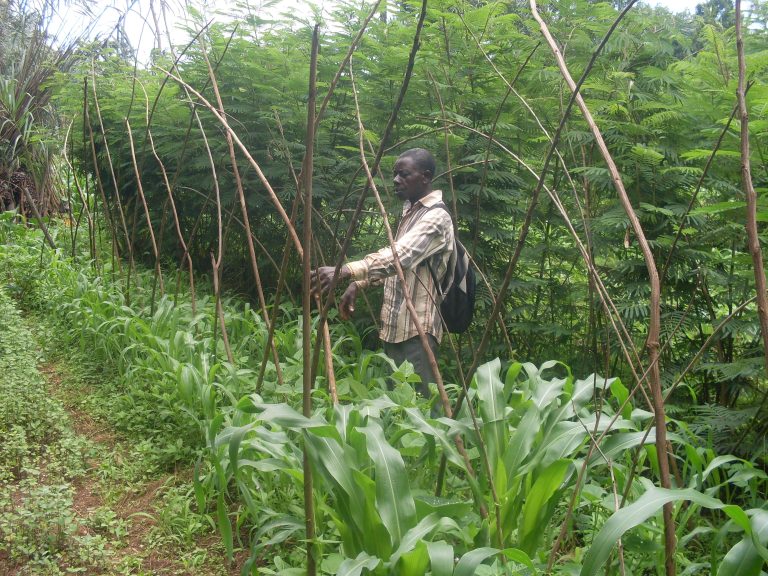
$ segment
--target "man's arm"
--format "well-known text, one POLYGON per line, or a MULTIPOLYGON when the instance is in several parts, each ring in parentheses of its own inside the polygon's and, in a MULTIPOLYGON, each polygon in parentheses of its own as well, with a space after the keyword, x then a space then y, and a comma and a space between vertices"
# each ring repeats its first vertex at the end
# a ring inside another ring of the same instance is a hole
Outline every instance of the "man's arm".
MULTIPOLYGON (((453 231, 450 216, 443 210, 430 210, 417 221, 410 230, 395 242, 395 248, 402 268, 407 271, 413 269, 426 259, 444 249, 446 245, 452 245, 453 237, 453 231)), ((352 279, 369 283, 373 285, 380 284, 385 278, 395 274, 395 257, 391 246, 387 246, 379 251, 372 253, 357 261, 350 262, 346 265, 347 271, 352 279)))
MULTIPOLYGON (((450 217, 445 210, 430 210, 405 234, 394 243, 403 270, 413 269, 420 263, 453 242, 453 229, 450 217)), ((385 278, 395 274, 395 260, 391 245, 369 255, 360 260, 351 262, 341 267, 339 281, 352 280, 343 294, 339 303, 340 316, 346 321, 354 311, 356 298, 358 290, 381 284, 385 278)), ((312 271, 312 289, 314 293, 327 293, 334 279, 335 266, 322 266, 312 271)))

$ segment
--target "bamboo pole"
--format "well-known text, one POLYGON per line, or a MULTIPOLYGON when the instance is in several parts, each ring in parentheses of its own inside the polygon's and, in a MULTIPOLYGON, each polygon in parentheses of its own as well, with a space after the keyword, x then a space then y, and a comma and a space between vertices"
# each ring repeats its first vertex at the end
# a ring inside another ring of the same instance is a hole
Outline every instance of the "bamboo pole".
MULTIPOLYGON (((150 213, 144 192, 140 173, 136 157, 133 137, 129 119, 126 116, 125 121, 126 130, 129 142, 133 168, 136 179, 137 190, 144 210, 145 217, 147 224, 155 262, 155 272, 160 284, 161 295, 164 291, 163 278, 160 266, 159 248, 155 236, 150 213)), ((154 309, 154 297, 152 300, 152 309, 154 309)))
MULTIPOLYGON (((313 31, 310 69, 305 150, 301 179, 304 196, 303 246, 305 247, 302 256, 303 283, 302 288, 303 323, 302 329, 303 341, 303 415, 308 418, 312 416, 312 392, 314 385, 311 368, 312 358, 312 325, 311 308, 312 304, 311 283, 311 247, 312 232, 311 221, 313 162, 315 131, 315 113, 317 90, 316 84, 317 64, 319 48, 319 24, 316 24, 313 31)), ((317 550, 315 541, 315 525, 313 491, 313 478, 305 443, 303 454, 305 520, 307 552, 307 576, 314 576, 317 571, 317 550)))
POLYGON ((52 238, 36 204, 29 190, 28 186, 22 185, 21 187, 26 201, 32 210, 34 216, 44 235, 46 241, 52 249, 56 250, 56 245, 52 238))
MULTIPOLYGON (((221 290, 220 286, 223 255, 223 231, 221 197, 215 162, 205 130, 196 108, 193 105, 193 117, 197 124, 201 134, 211 170, 216 207, 217 237, 217 244, 216 255, 211 254, 212 269, 214 277, 214 287, 216 302, 216 309, 215 314, 221 326, 222 338, 229 363, 234 364, 234 359, 229 344, 223 309, 221 305, 221 290)), ((200 99, 206 100, 179 76, 175 76, 169 72, 162 71, 169 77, 181 84, 187 95, 191 99, 190 92, 200 99)), ((218 118, 218 112, 205 100, 206 105, 218 118)), ((151 117, 149 111, 147 117, 151 117)), ((216 345, 214 338, 214 350, 216 345)), ((196 39, 202 31, 197 34, 196 39)), ((194 228, 190 240, 194 233, 194 228)), ((225 125, 228 130, 229 126, 225 125)))
MULTIPOLYGON (((749 113, 746 101, 746 67, 742 23, 741 0, 736 0, 736 31, 739 74, 737 94, 740 119, 741 135, 741 164, 742 186, 746 199, 746 218, 745 227, 747 232, 749 252, 752 258, 757 301, 758 318, 760 323, 763 346, 764 360, 764 368, 768 375, 768 296, 766 296, 766 280, 756 216, 757 210, 757 196, 751 178, 749 129, 749 113)), ((768 398, 768 393, 765 394, 753 421, 757 422, 768 398)))
POLYGON ((196 309, 193 266, 187 243, 184 238, 173 194, 173 189, 170 183, 164 163, 157 153, 152 133, 148 125, 147 137, 152 153, 160 168, 164 184, 167 194, 174 222, 174 226, 178 240, 183 250, 183 255, 182 260, 186 260, 190 279, 191 303, 193 315, 196 313, 196 309))
MULTIPOLYGON (((486 447, 474 408, 470 402, 467 405, 476 435, 481 460, 489 487, 494 508, 498 545, 501 550, 505 547, 501 513, 501 505, 497 492, 486 447)), ((454 233, 458 238, 458 211, 452 171, 448 132, 447 128, 444 132, 444 143, 453 217, 452 220, 454 233)), ((412 303, 409 294, 404 293, 406 302, 430 362, 435 360, 431 350, 426 342, 426 335, 422 335, 423 330, 412 307, 412 303)), ((399 260, 394 245, 394 241, 386 217, 386 213, 371 179, 371 185, 379 205, 395 259, 395 264, 398 275, 402 273, 399 260)), ((456 356, 460 375, 460 381, 463 393, 468 394, 467 383, 461 365, 459 353, 451 336, 446 329, 445 333, 456 356)), ((436 371, 436 361, 433 370, 439 380, 438 388, 446 415, 450 413, 450 403, 445 392, 441 374, 436 371)), ((433 84, 441 111, 444 125, 447 119, 445 106, 434 78, 428 71, 429 77, 433 84)), ((359 110, 355 89, 353 92, 359 119, 359 110)), ((502 562, 506 565, 506 559, 502 554, 502 562)), ((361 139, 364 132, 360 123, 361 139)), ((441 459, 441 470, 446 470, 441 459)), ((439 313, 439 303, 434 303, 439 313)), ((406 285, 404 277, 400 281, 406 285)), ((459 445, 460 452, 464 446, 459 445)), ((502 330, 505 334, 504 327, 502 322, 502 330)), ((501 322, 500 314, 497 319, 501 322)), ((471 466, 468 460, 467 467, 471 466)))
MULTIPOLYGON (((76 176, 74 168, 66 152, 71 128, 71 122, 67 129, 64 140, 64 144, 62 148, 62 154, 64 161, 67 166, 69 171, 73 176, 72 180, 74 184, 83 207, 83 212, 85 215, 90 230, 94 225, 92 216, 87 203, 87 198, 82 189, 76 176)), ((72 237, 72 255, 75 259, 75 236, 72 237)), ((95 257, 95 247, 92 241, 90 247, 92 257, 95 257)), ((67 187, 68 195, 71 197, 69 186, 67 187)), ((70 214, 71 212, 71 199, 70 201, 70 214)), ((91 236, 89 231, 89 241, 91 236)))
MULTIPOLYGON (((242 217, 242 222, 246 235, 248 252, 254 279, 256 284, 258 300, 264 321, 269 330, 270 320, 268 312, 258 264, 243 185, 241 176, 237 161, 232 135, 227 131, 225 135, 236 185, 237 194, 242 217)), ((209 76, 220 112, 224 116, 225 112, 216 77, 208 57, 203 48, 203 55, 208 68, 209 76)), ((279 372, 279 357, 273 339, 269 344, 276 368, 279 372)))
MULTIPOLYGON (((383 155, 387 151, 386 146, 392 132, 401 107, 408 89, 413 72, 416 56, 420 46, 420 39, 426 16, 428 0, 422 0, 421 11, 412 42, 408 60, 399 92, 380 141, 380 145, 369 171, 373 173, 377 172, 383 155)), ((327 320, 328 312, 333 301, 334 290, 340 278, 340 270, 352 240, 353 232, 361 214, 365 199, 371 185, 367 183, 359 197, 354 212, 351 217, 343 243, 337 259, 334 276, 328 291, 328 295, 322 308, 319 321, 321 327, 327 320)), ((316 343, 313 366, 319 362, 319 350, 320 344, 316 343)))
MULTIPOLYGON (((215 315, 221 331, 222 339, 227 357, 229 363, 234 366, 234 359, 229 342, 224 315, 224 311, 221 302, 220 277, 220 271, 219 266, 221 261, 211 252, 210 257, 211 259, 215 301, 215 315)), ((216 340, 214 337, 214 351, 216 347, 216 340)))
MULTIPOLYGON (((93 163, 93 170, 95 177, 96 185, 102 200, 103 212, 106 216, 112 242, 112 275, 117 267, 119 273, 122 277, 122 264, 117 236, 118 233, 112 212, 109 206, 101 177, 101 172, 98 167, 98 163, 93 130, 91 124, 89 109, 87 105, 88 94, 87 89, 87 77, 84 81, 84 99, 87 103, 84 106, 84 125, 87 126, 89 145, 93 163)), ((83 154, 85 158, 86 153, 84 149, 83 154)), ((83 137, 85 140, 85 133, 83 137)))
MULTIPOLYGON (((95 236, 93 230, 93 225, 96 214, 93 219, 91 216, 90 210, 85 199, 87 199, 87 194, 83 194, 79 185, 78 178, 73 178, 83 202, 83 208, 88 211, 86 215, 89 228, 89 240, 91 253, 91 257, 95 264, 96 256, 96 251, 95 236)), ((65 161, 74 176, 74 169, 69 161, 67 157, 67 143, 72 124, 68 126, 62 151, 65 161)), ((86 121, 86 111, 88 103, 87 92, 87 77, 85 77, 83 82, 83 125, 86 121)), ((75 258, 76 241, 77 231, 73 229, 72 244, 72 257, 75 258)), ((68 199, 70 206, 70 214, 71 212, 71 192, 69 184, 67 190, 68 199)), ((86 192, 87 190, 87 170, 85 174, 86 180, 86 192)), ((85 148, 85 143, 83 140, 83 148, 85 148)), ((94 201, 94 209, 96 204, 94 201)), ((85 150, 83 152, 85 156, 85 150)), ((98 266, 96 268, 98 272, 98 266)))
MULTIPOLYGON (((358 128, 358 145, 362 163, 369 185, 383 218, 383 223, 394 258, 393 262, 398 280, 403 287, 407 286, 404 274, 395 245, 394 235, 386 217, 386 209, 382 202, 373 178, 372 172, 365 157, 364 142, 365 129, 363 125, 352 71, 352 67, 350 62, 350 76, 352 84, 358 128)), ((409 293, 405 290, 403 293, 406 306, 409 312, 412 322, 418 333, 419 338, 434 376, 445 415, 449 418, 453 417, 450 401, 447 395, 435 356, 429 344, 426 333, 419 319, 409 293)), ((475 473, 461 437, 457 436, 455 440, 458 451, 464 459, 467 473, 473 480, 471 484, 481 517, 486 518, 488 514, 483 497, 474 481, 475 473)))
MULTIPOLYGON (((495 292, 485 276, 480 271, 471 255, 476 253, 479 228, 479 199, 485 184, 493 136, 505 101, 510 93, 509 89, 503 99, 502 103, 497 109, 484 158, 481 162, 483 173, 480 189, 475 196, 477 201, 477 210, 475 217, 472 249, 470 251, 470 258, 480 274, 482 280, 492 299, 496 299, 495 292)), ((448 133, 449 135, 449 126, 446 109, 437 82, 431 72, 427 71, 440 106, 444 127, 444 142, 447 166, 442 175, 448 175, 451 194, 452 210, 454 233, 458 236, 458 210, 452 174, 455 168, 451 166, 448 133)), ((445 331, 456 359, 463 388, 467 386, 465 375, 461 366, 460 349, 456 346, 454 337, 445 331)), ((496 317, 500 332, 504 338, 507 345, 508 354, 512 357, 514 350, 501 314, 496 317)), ((531 52, 523 64, 519 69, 515 79, 519 76, 527 65, 534 52, 531 52)))
MULTIPOLYGON (((660 313, 660 279, 650 246, 624 187, 619 171, 603 139, 600 131, 573 80, 558 46, 538 12, 536 0, 530 0, 532 13, 554 55, 562 76, 575 96, 575 100, 588 124, 606 164, 613 183, 639 245, 647 268, 651 291, 649 306, 649 323, 646 347, 648 353, 650 369, 649 377, 656 423, 656 439, 661 485, 668 490, 671 486, 666 433, 666 420, 659 365, 660 313)), ((675 576, 676 566, 674 557, 676 546, 675 523, 673 516, 673 505, 669 503, 664 505, 663 511, 665 531, 665 568, 667 576, 675 576)), ((628 8, 634 3, 630 1, 628 8)))
MULTIPOLYGON (((118 209, 121 225, 124 235, 129 261, 129 268, 126 280, 126 303, 130 303, 130 275, 135 266, 135 262, 133 252, 133 246, 128 229, 125 212, 121 199, 119 187, 114 168, 114 164, 111 154, 96 89, 95 75, 95 65, 92 60, 91 77, 91 90, 100 130, 102 135, 104 147, 115 196, 115 203, 118 209)), ((87 123, 88 125, 95 171, 97 175, 97 183, 102 183, 98 167, 94 136, 89 119, 87 123)), ((103 185, 99 188, 103 192, 103 185)), ((86 115, 89 111, 86 107, 86 115)))
MULTIPOLYGON (((388 243, 392 250, 394 268, 399 281, 403 287, 407 286, 403 269, 395 245, 394 235, 387 219, 387 212, 379 194, 370 169, 365 158, 364 143, 364 137, 365 129, 362 123, 351 63, 350 64, 350 75, 352 83, 358 127, 359 150, 362 164, 366 174, 369 186, 375 199, 382 217, 388 243)), ((440 371, 434 354, 429 344, 426 333, 419 318, 409 293, 405 289, 403 292, 405 303, 417 332, 434 375, 445 414, 450 418, 453 414, 440 371)))
MULTIPOLYGON (((419 49, 421 34, 426 16, 428 0, 422 0, 421 10, 412 42, 408 60, 399 93, 381 138, 381 142, 373 162, 370 167, 370 172, 377 172, 380 164, 381 159, 387 150, 385 146, 390 137, 409 86, 413 71, 416 55, 419 49)), ((343 246, 340 251, 334 280, 331 285, 329 291, 329 296, 338 282, 340 269, 351 241, 353 229, 356 225, 369 189, 368 183, 360 196, 346 233, 343 246)), ((321 317, 321 322, 325 321, 332 300, 330 296, 326 300, 321 317)))
MULTIPOLYGON (((490 58, 486 57, 508 87, 523 103, 535 118, 541 128, 550 139, 551 143, 540 174, 536 174, 528 165, 513 152, 487 135, 482 134, 519 162, 532 174, 537 178, 537 185, 533 192, 518 238, 514 252, 508 264, 502 284, 494 301, 494 306, 490 316, 492 320, 500 315, 504 297, 511 281, 527 237, 541 190, 545 190, 556 204, 577 243, 590 273, 601 290, 601 299, 610 319, 637 383, 633 394, 645 380, 645 376, 639 377, 630 353, 633 351, 638 364, 640 360, 631 338, 601 280, 589 253, 584 247, 556 194, 543 183, 550 161, 556 155, 562 164, 563 160, 557 150, 559 138, 581 85, 586 79, 600 52, 620 21, 635 2, 632 0, 613 24, 594 53, 580 80, 575 89, 555 134, 551 138, 530 107, 498 70, 490 58)), ((468 380, 474 374, 489 343, 493 321, 487 323, 480 344, 476 348, 475 357, 467 375, 468 380)), ((436 492, 440 492, 446 464, 442 461, 438 474, 436 492)), ((466 396, 463 390, 455 404, 454 412, 459 410, 466 396)), ((481 134, 472 128, 464 126, 465 129, 481 134)), ((647 403, 652 407, 652 401, 646 396, 647 403)), ((480 42, 475 39, 481 50, 480 42)))

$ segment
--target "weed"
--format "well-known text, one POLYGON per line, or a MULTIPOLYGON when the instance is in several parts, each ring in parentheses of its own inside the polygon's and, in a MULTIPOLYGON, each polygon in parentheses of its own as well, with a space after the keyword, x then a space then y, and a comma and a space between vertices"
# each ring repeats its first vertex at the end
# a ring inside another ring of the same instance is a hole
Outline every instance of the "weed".
POLYGON ((155 515, 156 525, 151 529, 149 537, 150 545, 154 547, 161 546, 169 543, 179 546, 192 547, 198 538, 203 535, 211 532, 213 527, 209 518, 195 511, 194 488, 190 483, 177 486, 167 486, 162 489, 155 515))
POLYGON ((72 488, 67 485, 36 485, 35 482, 14 506, 7 497, 0 509, 0 539, 8 550, 13 561, 28 558, 38 561, 55 556, 73 546, 73 538, 80 525, 71 511, 72 503, 72 488))
POLYGON ((98 534, 109 538, 113 544, 122 544, 129 533, 130 522, 127 520, 118 516, 112 509, 105 507, 101 507, 91 512, 87 521, 88 527, 98 534))
MULTIPOLYGON (((397 573, 407 564, 418 575, 439 564, 447 574, 457 558, 456 573, 501 574, 500 552, 531 573, 542 567, 572 497, 575 511, 557 572, 569 575, 586 559, 595 571, 615 543, 608 526, 632 531, 623 538, 625 564, 631 573, 653 572, 661 555, 653 552, 661 524, 648 500, 660 496, 648 482, 658 474, 654 446, 635 449, 645 440, 650 414, 623 404, 629 393, 619 381, 592 376, 580 381, 558 362, 502 366, 498 359, 481 367, 470 387, 465 408, 452 419, 429 419, 427 404, 414 396, 408 365, 393 368, 381 354, 363 353, 356 334, 335 333, 340 403, 334 407, 323 389, 314 391, 315 414, 308 419, 299 413, 302 366, 299 312, 286 305, 275 335, 284 381, 278 384, 274 365, 267 370, 261 396, 251 393, 265 337, 264 325, 250 309, 225 302, 225 316, 236 366, 224 360, 210 298, 199 301, 195 315, 185 295, 149 304, 149 276, 138 270, 131 306, 126 305, 118 286, 53 256, 45 278, 25 284, 24 303, 48 310, 61 350, 78 359, 93 395, 83 404, 117 427, 121 436, 96 471, 109 502, 146 489, 146 483, 164 471, 183 469, 196 460, 193 485, 169 483, 161 492, 148 542, 153 549, 184 549, 176 555, 187 572, 209 565, 211 548, 198 545, 214 521, 228 556, 244 548, 249 554, 244 570, 261 574, 300 574, 304 569, 303 454, 315 471, 317 541, 323 572, 336 573, 364 565, 374 574, 397 573), (648 514, 637 526, 615 509, 614 490, 648 514), (446 457, 444 490, 449 497, 433 497, 439 459, 446 457), (592 436, 606 433, 598 452, 589 449, 592 436), (461 433, 467 456, 459 453, 454 440, 461 433), (586 471, 582 485, 577 483, 581 467, 586 471), (50 289, 50 299, 38 297, 50 289)), ((764 529, 765 475, 747 463, 698 448, 695 437, 670 436, 681 463, 681 479, 690 486, 666 497, 690 502, 676 511, 683 531, 696 524, 698 538, 680 538, 680 560, 694 569, 705 550, 734 545, 723 560, 713 553, 709 566, 728 565, 740 550, 758 553, 750 538, 764 529), (753 528, 742 509, 738 527, 724 527, 718 540, 711 515, 697 515, 703 507, 719 510, 713 495, 749 504, 753 528)), ((34 407, 19 401, 12 410, 0 413, 0 422, 10 433, 6 475, 35 480, 47 473, 39 462, 39 439, 51 439, 60 446, 48 452, 77 471, 78 459, 89 447, 70 441, 62 426, 39 426, 34 407)), ((100 537, 120 541, 124 527, 117 516, 103 509, 90 526, 100 537)), ((121 573, 141 573, 141 558, 127 557, 118 562, 121 573)), ((67 551, 79 549, 63 513, 63 533, 67 551)), ((0 255, 17 263, 26 262, 22 250, 8 256, 0 255)), ((92 544, 98 557, 99 539, 92 544)))

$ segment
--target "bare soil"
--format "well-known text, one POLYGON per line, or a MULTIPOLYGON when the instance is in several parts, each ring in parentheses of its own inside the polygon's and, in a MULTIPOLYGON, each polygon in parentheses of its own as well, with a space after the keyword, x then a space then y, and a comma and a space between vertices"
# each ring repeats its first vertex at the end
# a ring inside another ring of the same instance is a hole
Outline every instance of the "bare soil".
MULTIPOLYGON (((210 534, 198 539, 194 546, 205 551, 207 559, 204 566, 196 568, 192 571, 186 570, 180 560, 185 551, 168 546, 152 546, 149 536, 155 526, 162 487, 178 481, 188 481, 191 475, 186 471, 175 475, 167 474, 138 485, 133 485, 110 507, 105 499, 104 488, 97 471, 103 462, 91 457, 87 462, 87 473, 71 482, 74 489, 72 509, 78 521, 78 536, 96 536, 90 520, 97 511, 107 508, 113 511, 118 521, 125 526, 127 533, 118 538, 111 538, 107 547, 110 569, 71 566, 67 568, 79 568, 78 573, 93 576, 108 574, 133 574, 165 576, 179 576, 193 573, 197 576, 235 576, 240 574, 240 567, 248 554, 240 553, 231 566, 227 566, 218 535, 210 534)), ((62 384, 67 377, 66 370, 55 363, 49 362, 38 367, 47 380, 50 393, 62 402, 69 415, 72 428, 76 434, 86 438, 97 446, 96 454, 108 454, 121 450, 120 438, 110 427, 81 408, 79 402, 73 399, 73 390, 62 384)), ((29 569, 11 562, 6 551, 0 548, 0 576, 12 576, 34 574, 29 569)), ((40 481, 46 483, 62 480, 50 478, 42 471, 40 481)), ((14 495, 14 505, 19 505, 24 495, 20 491, 14 495)), ((77 390, 78 399, 89 390, 77 390)))

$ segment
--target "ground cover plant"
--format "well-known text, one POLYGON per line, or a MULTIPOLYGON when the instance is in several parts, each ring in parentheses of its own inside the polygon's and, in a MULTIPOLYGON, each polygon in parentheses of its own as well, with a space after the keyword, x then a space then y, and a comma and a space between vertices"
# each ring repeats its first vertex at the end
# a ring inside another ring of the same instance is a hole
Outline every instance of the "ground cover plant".
MULTIPOLYGON (((267 19, 247 2, 232 9, 238 23, 209 21, 190 7, 195 35, 188 45, 170 45, 159 32, 168 6, 152 11, 157 43, 151 58, 139 64, 124 41, 82 45, 56 82, 59 117, 71 123, 59 160, 46 164, 66 199, 62 223, 33 216, 46 241, 29 229, 26 211, 0 214, 0 240, 6 291, 27 312, 37 314, 93 374, 104 374, 98 411, 116 432, 134 440, 133 467, 103 474, 114 487, 167 474, 185 479, 168 484, 157 540, 190 545, 207 525, 217 528, 225 555, 244 573, 510 574, 761 574, 766 552, 765 460, 768 305, 762 267, 764 169, 765 125, 766 5, 706 1, 692 14, 673 14, 631 2, 468 3, 438 0, 391 5, 335 3, 317 29, 294 17, 267 19), (476 322, 464 336, 445 339, 436 391, 446 416, 437 419, 413 392, 414 373, 377 353, 374 294, 351 324, 338 321, 331 300, 312 301, 307 280, 310 266, 338 263, 379 247, 398 210, 386 176, 397 153, 410 146, 426 146, 440 157, 439 184, 481 278, 476 322)), ((11 460, 24 451, 26 432, 9 428, 11 460)), ((39 129, 54 142, 58 137, 56 122, 39 129)), ((50 497, 65 506, 69 493, 52 491, 50 497)), ((123 530, 105 510, 102 524, 123 530)), ((14 23, 26 7, 13 4, 14 23)), ((20 165, 11 145, 9 165, 20 165)))
MULTIPOLYGON (((108 304, 121 296, 88 266, 46 250, 40 267, 39 235, 7 225, 2 254, 8 287, 31 308, 50 313, 64 346, 80 346, 89 353, 82 358, 100 370, 120 375, 107 416, 118 430, 146 438, 137 475, 194 466, 194 486, 180 500, 168 492, 170 527, 163 538, 183 539, 201 528, 191 504, 216 524, 229 554, 239 553, 243 570, 255 573, 303 573, 302 444, 317 473, 316 496, 322 573, 358 573, 364 566, 373 573, 536 573, 544 569, 547 553, 558 533, 570 500, 576 512, 569 521, 569 556, 554 568, 560 573, 597 573, 618 534, 635 527, 633 539, 623 541, 623 563, 633 571, 654 567, 662 556, 645 550, 658 530, 660 499, 684 499, 691 502, 680 510, 681 560, 694 569, 723 574, 745 574, 743 548, 753 555, 751 571, 762 562, 757 546, 763 539, 765 473, 735 457, 718 456, 679 423, 680 434, 671 437, 681 458, 681 492, 666 494, 640 481, 632 483, 632 475, 655 476, 652 445, 633 452, 643 441, 651 414, 625 405, 629 393, 620 381, 600 377, 574 378, 564 366, 492 363, 481 368, 470 394, 475 415, 465 410, 453 420, 428 418, 428 407, 413 395, 407 367, 393 374, 399 383, 388 397, 380 383, 392 368, 380 358, 380 369, 368 363, 367 380, 341 388, 339 405, 318 389, 316 413, 308 419, 295 410, 302 399, 298 384, 264 384, 263 397, 248 390, 256 369, 227 367, 226 355, 212 343, 213 306, 198 301, 199 316, 192 315, 188 306, 160 302, 154 313, 139 304, 141 291, 137 289, 135 308, 108 304), (474 480, 453 441, 463 430, 472 468, 490 467, 490 473, 474 480), (619 512, 610 518, 620 495, 625 495, 639 511, 622 521, 619 512), (444 496, 435 498, 434 489, 441 453, 447 456, 444 496), (729 516, 698 516, 697 509, 723 509, 719 496, 730 502, 729 516), (22 291, 16 280, 27 275, 34 266, 39 278, 22 291), (589 449, 588 439, 609 431, 598 452, 589 449), (165 326, 172 325, 180 343, 171 349, 165 326), (348 401, 362 389, 369 400, 348 401), (601 398, 601 412, 593 412, 594 398, 601 398), (146 322, 152 322, 153 330, 132 329, 146 322), (163 425, 158 428, 155 413, 163 412, 163 425), (721 528, 726 517, 733 518, 728 531, 721 528), (41 289, 53 298, 40 298, 41 289)), ((264 326, 254 321, 239 335, 242 342, 256 341, 264 326)), ((282 341, 297 343, 297 327, 282 341)), ((248 360, 247 352, 235 347, 239 359, 248 360)), ((105 510, 103 525, 116 521, 105 510)), ((227 319, 237 326, 237 314, 227 319)), ((128 478, 112 478, 118 485, 128 478)))
POLYGON ((37 334, 33 334, 9 293, 21 298, 28 312, 38 310, 43 299, 32 298, 33 291, 49 289, 63 280, 48 278, 43 287, 31 288, 29 275, 22 278, 10 271, 22 271, 34 254, 15 250, 3 251, 3 262, 9 266, 0 287, 0 359, 3 408, 0 420, 2 443, 0 466, 0 574, 53 575, 87 572, 94 574, 188 574, 191 569, 200 574, 223 576, 232 573, 226 569, 223 547, 211 540, 212 526, 195 509, 191 474, 168 475, 161 470, 170 450, 154 450, 151 435, 126 428, 118 430, 121 395, 110 379, 113 374, 111 368, 77 353, 55 328, 36 316, 37 334))
POLYGON ((3 289, 0 294, 2 327, 0 339, 3 407, 0 417, 1 444, 0 479, 0 539, 4 553, 2 560, 7 569, 24 559, 30 559, 29 569, 42 571, 57 564, 61 557, 67 564, 76 565, 90 558, 98 566, 100 544, 79 537, 77 521, 71 511, 72 487, 68 481, 84 473, 87 444, 68 433, 65 413, 61 405, 47 394, 42 376, 36 370, 37 358, 34 342, 9 296, 3 289), (58 482, 49 485, 41 481, 42 477, 58 478, 58 482))

